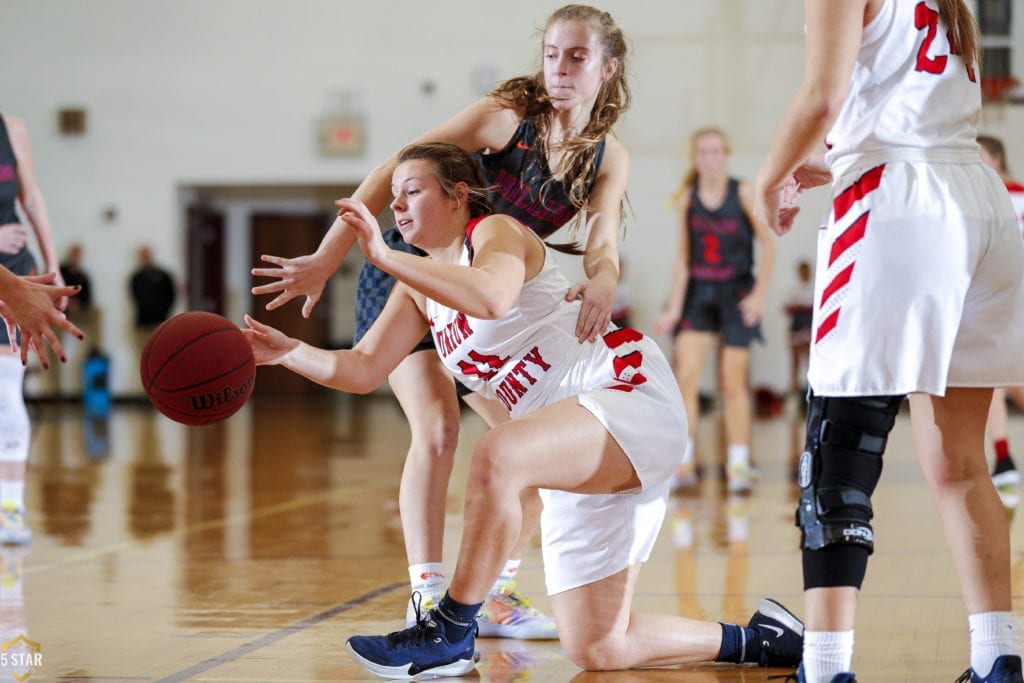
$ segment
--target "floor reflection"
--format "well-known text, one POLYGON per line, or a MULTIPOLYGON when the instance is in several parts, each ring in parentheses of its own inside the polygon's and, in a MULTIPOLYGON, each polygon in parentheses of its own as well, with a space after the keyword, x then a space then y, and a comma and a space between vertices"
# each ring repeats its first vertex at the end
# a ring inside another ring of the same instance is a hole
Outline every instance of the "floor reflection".
MULTIPOLYGON (((30 672, 33 680, 208 680, 237 681, 370 680, 343 652, 344 639, 355 633, 383 633, 400 627, 408 594, 405 556, 397 507, 398 483, 409 434, 405 421, 392 398, 335 397, 314 403, 255 401, 226 423, 187 429, 142 406, 115 406, 108 416, 87 419, 78 408, 47 406, 34 411, 32 448, 26 491, 27 518, 35 533, 30 547, 0 549, 0 643, 22 635, 41 645, 44 663, 30 672)), ((793 409, 786 416, 754 422, 753 455, 761 475, 751 496, 727 496, 717 464, 722 448, 720 419, 714 414, 701 418, 698 440, 704 476, 692 491, 673 496, 663 532, 637 585, 636 609, 673 610, 688 617, 745 623, 762 596, 775 597, 799 613, 801 586, 792 466, 803 439, 803 417, 793 409)), ((966 641, 962 603, 941 532, 910 449, 909 427, 902 418, 890 440, 885 474, 876 496, 877 549, 862 599, 861 620, 872 628, 858 630, 858 672, 865 681, 889 680, 951 678, 962 670, 966 641)), ((557 643, 480 640, 480 681, 763 681, 775 671, 709 665, 678 670, 583 673, 566 659, 557 643)), ((445 555, 451 570, 461 534, 462 484, 473 443, 485 430, 480 420, 467 413, 449 497, 445 555)), ((539 548, 532 547, 518 578, 520 588, 547 610, 539 548)), ((1017 505, 1007 505, 1013 528, 1014 595, 1024 595, 1024 546, 1014 516, 1017 505)), ((1024 420, 1012 415, 1011 430, 1024 432, 1024 420)))

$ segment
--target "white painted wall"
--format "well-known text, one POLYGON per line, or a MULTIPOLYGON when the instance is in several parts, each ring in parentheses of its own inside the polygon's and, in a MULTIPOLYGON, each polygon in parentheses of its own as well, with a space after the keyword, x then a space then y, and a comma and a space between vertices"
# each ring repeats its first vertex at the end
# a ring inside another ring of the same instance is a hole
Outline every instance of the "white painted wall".
MULTIPOLYGON (((104 307, 104 341, 114 358, 113 389, 122 393, 134 386, 135 372, 126 335, 132 312, 125 285, 138 245, 151 243, 160 260, 182 277, 184 237, 179 187, 197 184, 356 184, 375 163, 422 131, 442 121, 480 95, 480 73, 503 78, 533 70, 539 54, 538 27, 561 2, 526 0, 517 3, 394 0, 385 3, 342 0, 89 0, 0 0, 0 110, 24 118, 32 131, 35 159, 61 253, 72 241, 83 241, 98 303, 104 307), (367 154, 359 159, 324 158, 317 153, 314 122, 337 106, 342 93, 353 93, 350 102, 369 121, 367 154), (88 109, 88 132, 79 138, 58 136, 56 111, 70 105, 88 109), (115 222, 103 220, 108 206, 118 210, 115 222)), ((636 219, 623 244, 640 327, 648 328, 665 298, 678 225, 664 204, 684 169, 686 140, 695 127, 715 123, 731 133, 734 150, 733 171, 751 180, 769 145, 778 118, 802 74, 802 4, 794 0, 608 0, 601 4, 620 21, 631 41, 634 105, 616 130, 634 159, 629 196, 636 219)), ((813 255, 814 231, 824 207, 820 194, 808 197, 795 233, 779 241, 777 265, 764 327, 767 343, 754 351, 753 383, 786 386, 785 322, 780 303, 793 282, 795 261, 813 255)), ((1024 173, 1024 107, 989 112, 983 129, 1008 140, 1010 160, 1024 173)), ((228 262, 237 281, 244 277, 246 245, 238 244, 228 262)), ((231 235, 245 207, 231 206, 231 235)), ((1024 0, 1014 0, 1017 17, 1024 17, 1024 0)))

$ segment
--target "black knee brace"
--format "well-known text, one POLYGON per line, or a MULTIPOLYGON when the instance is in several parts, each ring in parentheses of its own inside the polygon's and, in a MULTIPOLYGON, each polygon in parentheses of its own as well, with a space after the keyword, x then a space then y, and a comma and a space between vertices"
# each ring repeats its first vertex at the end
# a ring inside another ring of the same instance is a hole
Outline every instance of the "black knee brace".
POLYGON ((870 497, 881 476, 883 455, 888 435, 894 425, 903 396, 838 398, 819 397, 812 394, 810 398, 806 447, 800 459, 799 478, 801 493, 795 522, 802 529, 802 547, 806 550, 818 550, 828 546, 845 545, 861 546, 869 555, 873 550, 873 534, 870 523, 873 513, 870 497))

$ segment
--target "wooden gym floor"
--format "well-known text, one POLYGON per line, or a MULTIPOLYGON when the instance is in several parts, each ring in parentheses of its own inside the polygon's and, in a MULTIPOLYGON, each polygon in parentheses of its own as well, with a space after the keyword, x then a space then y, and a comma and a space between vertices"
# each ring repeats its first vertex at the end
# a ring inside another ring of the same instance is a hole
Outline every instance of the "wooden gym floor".
MULTIPOLYGON (((342 644, 353 633, 381 633, 400 627, 407 597, 407 572, 396 502, 399 474, 408 436, 405 420, 392 398, 333 395, 320 400, 250 405, 226 423, 190 430, 142 406, 116 407, 106 420, 86 420, 78 407, 34 407, 33 437, 26 495, 29 521, 36 535, 29 547, 0 550, 0 622, 4 642, 22 635, 39 646, 39 666, 3 669, 7 681, 374 681, 349 659, 342 644)), ((671 610, 693 617, 746 622, 761 596, 771 596, 801 613, 798 533, 792 522, 795 493, 788 476, 789 458, 802 443, 802 420, 792 404, 784 416, 755 422, 752 449, 762 477, 751 497, 726 497, 715 470, 721 421, 714 411, 700 420, 698 457, 710 466, 698 492, 676 498, 651 560, 642 573, 635 602, 640 609, 671 610)), ((968 663, 966 619, 939 525, 910 449, 909 425, 905 414, 891 437, 883 480, 875 499, 877 545, 861 601, 854 668, 860 681, 952 681, 968 663)), ((481 639, 479 672, 464 680, 609 682, 687 681, 758 682, 786 671, 706 665, 692 669, 588 674, 572 666, 556 644, 481 639)), ((464 414, 459 460, 449 495, 446 560, 454 559, 459 538, 465 465, 483 424, 470 413, 464 414)), ((539 547, 525 558, 519 586, 545 608, 539 547)), ((1024 611, 1024 538, 1018 524, 1013 530, 1015 608, 1024 611)), ((1011 444, 1024 449, 1024 417, 1011 416, 1011 444)), ((34 646, 21 641, 9 650, 30 652, 34 646)))

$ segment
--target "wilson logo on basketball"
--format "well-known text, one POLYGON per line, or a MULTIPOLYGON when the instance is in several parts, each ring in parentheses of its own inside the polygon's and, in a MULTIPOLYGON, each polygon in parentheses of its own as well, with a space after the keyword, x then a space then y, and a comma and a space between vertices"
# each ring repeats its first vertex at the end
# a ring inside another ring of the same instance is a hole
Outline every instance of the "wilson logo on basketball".
POLYGON ((188 395, 193 410, 200 411, 206 411, 226 406, 238 400, 244 400, 248 397, 256 375, 249 375, 238 388, 227 386, 216 392, 207 392, 188 395))

